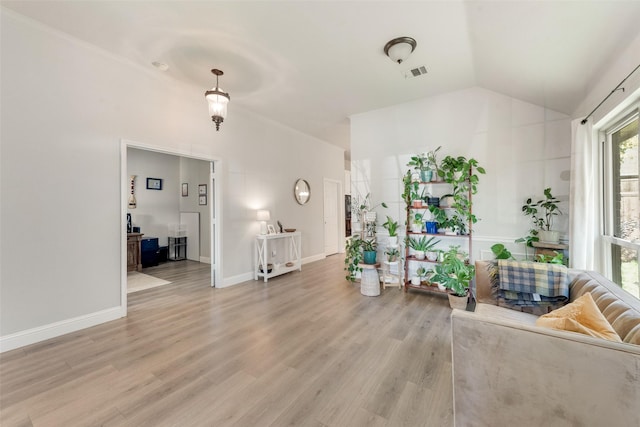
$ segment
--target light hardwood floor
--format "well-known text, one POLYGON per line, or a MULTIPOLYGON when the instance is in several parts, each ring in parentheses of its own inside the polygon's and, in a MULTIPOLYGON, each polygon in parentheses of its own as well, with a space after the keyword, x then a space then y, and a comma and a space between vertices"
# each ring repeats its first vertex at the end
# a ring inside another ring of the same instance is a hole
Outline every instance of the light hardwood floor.
POLYGON ((302 272, 293 272, 264 282, 254 281, 216 290, 208 286, 209 266, 191 262, 162 265, 144 272, 174 282, 170 285, 130 294, 128 317, 0 355, 0 426, 13 426, 343 426, 452 426, 452 399, 449 307, 447 299, 440 295, 385 289, 380 297, 362 297, 358 284, 351 285, 344 279, 343 256, 335 256, 303 266, 302 272))

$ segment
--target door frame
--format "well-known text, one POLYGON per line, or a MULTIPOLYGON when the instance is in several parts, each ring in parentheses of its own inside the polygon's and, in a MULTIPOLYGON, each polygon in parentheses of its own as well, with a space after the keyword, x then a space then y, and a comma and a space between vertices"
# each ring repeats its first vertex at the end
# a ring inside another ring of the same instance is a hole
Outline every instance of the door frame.
MULTIPOLYGON (((121 139, 120 156, 121 222, 121 306, 123 316, 127 315, 127 242, 126 217, 128 205, 129 183, 129 178, 127 174, 127 149, 132 148, 210 162, 210 169, 220 170, 222 161, 218 158, 204 153, 194 153, 178 149, 137 142, 131 140, 121 139)), ((212 230, 214 215, 216 220, 216 241, 210 240, 211 263, 213 272, 210 279, 212 288, 215 283, 221 283, 222 273, 222 255, 220 249, 222 245, 222 235, 220 231, 222 223, 220 200, 221 190, 221 174, 217 173, 215 181, 214 196, 214 203, 208 203, 209 207, 208 220, 212 230)))
MULTIPOLYGON (((324 196, 325 186, 327 183, 336 184, 337 186, 337 228, 337 241, 338 247, 336 253, 344 253, 344 239, 345 239, 343 231, 344 221, 344 196, 343 183, 339 180, 328 178, 323 178, 323 224, 324 222, 324 216, 325 212, 324 207, 324 196)), ((323 253, 326 246, 323 245, 323 253)), ((324 233, 326 234, 326 229, 323 229, 324 233)), ((324 240, 324 234, 323 236, 323 242, 324 240)))

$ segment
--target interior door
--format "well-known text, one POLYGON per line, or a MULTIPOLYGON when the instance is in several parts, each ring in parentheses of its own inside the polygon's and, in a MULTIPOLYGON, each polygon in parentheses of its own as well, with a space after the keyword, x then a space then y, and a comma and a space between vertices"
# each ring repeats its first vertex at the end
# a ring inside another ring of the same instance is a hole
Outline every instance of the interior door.
POLYGON ((324 184, 324 238, 325 246, 324 251, 326 256, 338 253, 339 251, 339 238, 341 229, 339 223, 340 201, 340 186, 339 182, 325 179, 324 184))

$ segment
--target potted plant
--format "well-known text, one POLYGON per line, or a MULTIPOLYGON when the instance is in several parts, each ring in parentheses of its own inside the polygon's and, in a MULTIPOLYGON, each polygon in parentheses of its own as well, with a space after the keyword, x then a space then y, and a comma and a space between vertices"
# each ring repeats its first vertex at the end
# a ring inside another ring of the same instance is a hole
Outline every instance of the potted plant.
POLYGON ((529 247, 533 241, 539 241, 558 244, 559 240, 559 232, 551 229, 554 217, 558 215, 562 214, 558 206, 560 200, 553 196, 551 192, 551 188, 544 189, 544 198, 533 202, 532 198, 528 198, 522 207, 522 211, 526 216, 530 216, 535 229, 530 230, 530 234, 529 238, 518 239, 517 243, 526 242, 529 247))
POLYGON ((413 167, 415 171, 419 173, 420 181, 425 182, 430 182, 432 175, 432 171, 429 167, 429 163, 426 152, 418 155, 412 156, 410 160, 406 165, 413 167))
POLYGON ((387 215, 387 219, 385 223, 383 223, 383 227, 388 231, 389 237, 389 245, 392 246, 396 246, 397 244, 398 236, 397 234, 398 222, 393 220, 393 218, 387 215))
POLYGON ((376 259, 377 251, 376 253, 377 244, 375 239, 368 239, 366 240, 362 240, 363 258, 364 264, 376 264, 376 259))
POLYGON ((416 275, 419 277, 420 281, 419 285, 427 284, 426 277, 428 273, 427 269, 425 267, 421 266, 416 270, 416 275))
POLYGON ((363 271, 359 264, 363 262, 362 241, 357 234, 346 240, 345 255, 345 265, 344 269, 347 273, 346 279, 351 282, 355 282, 358 273, 363 271))
POLYGON ((407 243, 410 248, 414 250, 414 256, 419 260, 425 260, 425 253, 432 250, 441 240, 436 240, 433 236, 428 239, 424 235, 419 238, 409 237, 407 243))
POLYGON ((434 273, 431 278, 432 281, 442 284, 448 290, 449 300, 451 308, 455 308, 466 309, 469 285, 475 274, 475 267, 470 263, 460 258, 457 246, 451 246, 449 250, 444 252, 441 263, 435 266, 434 273))
POLYGON ((439 170, 437 158, 437 154, 441 147, 442 146, 438 146, 435 150, 430 151, 425 154, 426 162, 426 167, 432 171, 433 171, 433 175, 432 179, 437 181, 438 177, 438 170, 439 170))
POLYGON ((398 258, 400 257, 400 253, 397 247, 389 247, 385 252, 386 256, 387 254, 387 259, 388 263, 393 263, 397 262, 398 258))
POLYGON ((416 233, 420 233, 422 232, 423 224, 423 214, 419 212, 414 212, 414 216, 411 225, 411 232, 416 233))

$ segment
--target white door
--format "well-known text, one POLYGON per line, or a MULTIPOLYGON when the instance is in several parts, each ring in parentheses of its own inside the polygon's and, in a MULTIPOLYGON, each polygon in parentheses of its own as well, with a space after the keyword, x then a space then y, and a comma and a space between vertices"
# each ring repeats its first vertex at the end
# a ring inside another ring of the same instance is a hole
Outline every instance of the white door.
POLYGON ((340 202, 340 182, 326 179, 324 181, 324 238, 325 246, 324 251, 326 256, 338 253, 339 249, 340 224, 339 222, 340 202))

